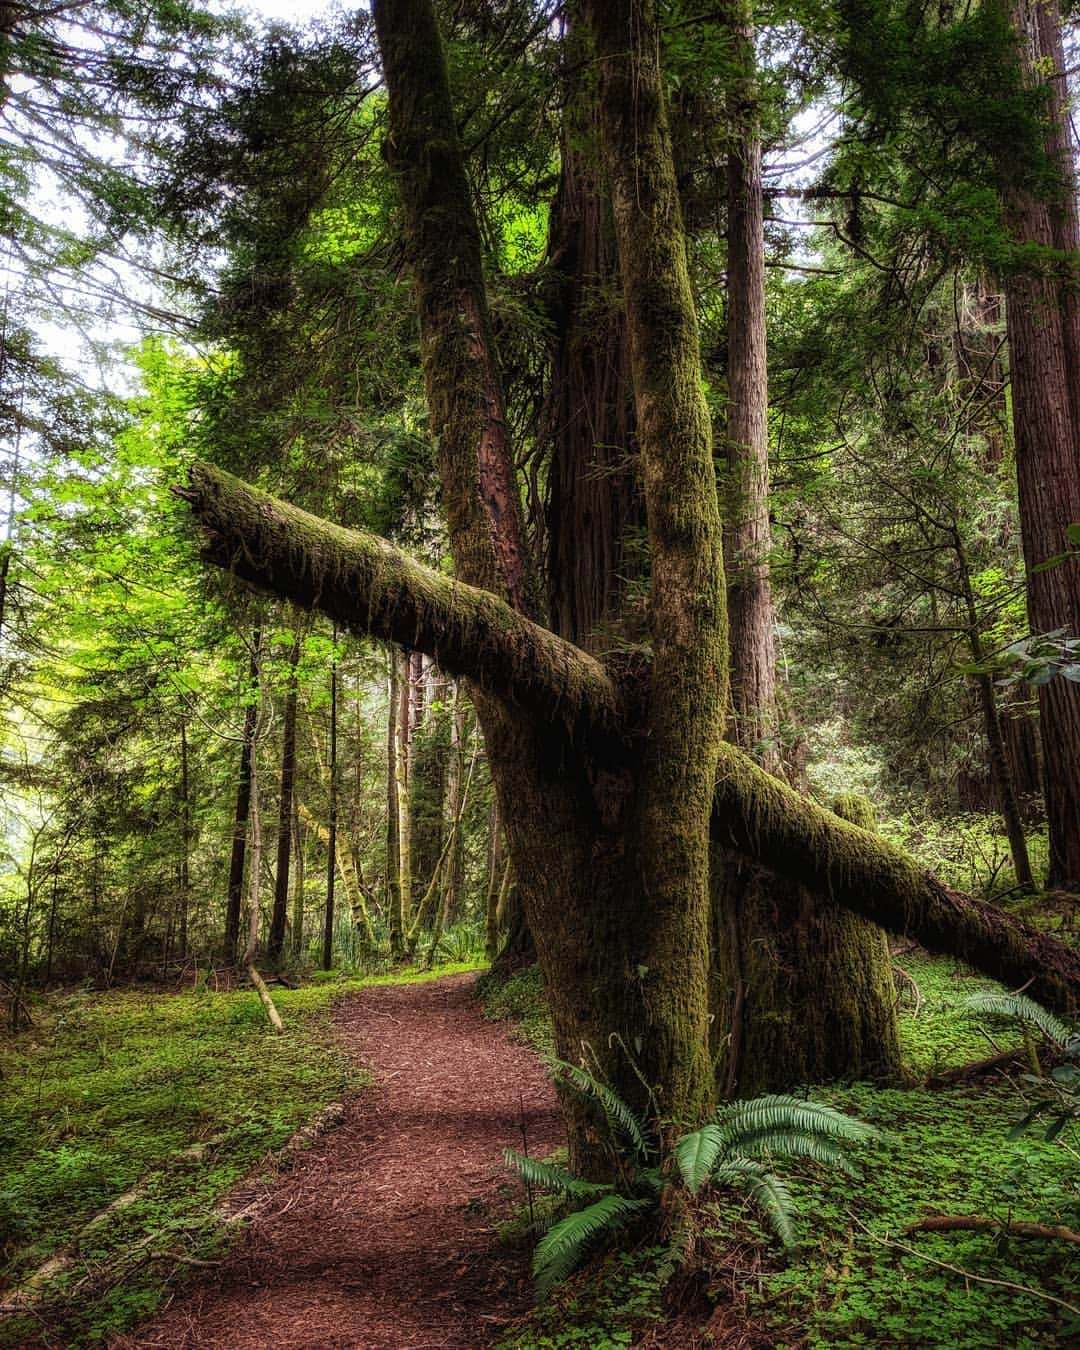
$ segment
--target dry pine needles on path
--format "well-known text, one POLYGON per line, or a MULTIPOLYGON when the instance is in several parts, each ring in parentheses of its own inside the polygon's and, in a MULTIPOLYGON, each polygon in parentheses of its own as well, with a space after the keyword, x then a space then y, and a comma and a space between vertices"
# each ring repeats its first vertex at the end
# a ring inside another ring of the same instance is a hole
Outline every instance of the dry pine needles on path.
POLYGON ((367 1350, 484 1346, 531 1303, 526 1254, 499 1247, 494 1224, 508 1212, 501 1155, 504 1145, 520 1146, 523 1111, 530 1149, 542 1155, 565 1139, 553 1089, 535 1056, 481 1016, 467 975, 423 984, 369 988, 342 1002, 336 1028, 347 1049, 375 1074, 375 1084, 352 1101, 342 1124, 297 1158, 294 1168, 240 1206, 252 1217, 249 1238, 223 1266, 187 1284, 164 1314, 117 1343, 129 1347, 220 1347, 232 1350, 363 1347, 367 1350))

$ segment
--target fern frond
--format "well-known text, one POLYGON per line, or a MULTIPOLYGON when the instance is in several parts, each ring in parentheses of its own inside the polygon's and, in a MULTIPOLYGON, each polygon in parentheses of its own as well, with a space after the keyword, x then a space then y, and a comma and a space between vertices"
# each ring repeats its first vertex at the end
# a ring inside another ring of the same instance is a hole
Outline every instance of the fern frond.
POLYGON ((856 1176, 856 1170, 850 1161, 844 1147, 849 1141, 810 1133, 776 1130, 764 1130, 740 1137, 737 1147, 729 1149, 726 1156, 753 1156, 764 1155, 776 1158, 803 1158, 844 1171, 849 1176, 856 1176))
POLYGON ((634 1148, 640 1157, 647 1157, 653 1150, 647 1142, 641 1126, 630 1107, 611 1089, 597 1079, 586 1070, 564 1061, 554 1058, 549 1061, 556 1075, 581 1094, 595 1100, 600 1106, 611 1129, 621 1134, 634 1148))
POLYGON ((578 1198, 587 1199, 610 1193, 612 1188, 609 1184, 591 1182, 579 1177, 565 1169, 518 1153, 508 1148, 503 1153, 505 1163, 510 1169, 515 1170, 526 1184, 578 1198))
POLYGON ((1064 1023, 1036 1002, 1021 994, 1002 991, 981 991, 964 1000, 964 1006, 973 1012, 1006 1018, 1024 1023, 1037 1029, 1050 1041, 1063 1049, 1074 1034, 1064 1023))
POLYGON ((876 1137, 879 1133, 874 1127, 826 1105, 785 1094, 771 1094, 732 1103, 718 1111, 717 1117, 723 1135, 726 1152, 742 1152, 742 1141, 769 1132, 791 1135, 800 1134, 858 1141, 876 1137))
POLYGON ((793 1247, 798 1240, 794 1222, 794 1205, 790 1194, 780 1179, 755 1160, 741 1158, 732 1158, 721 1163, 713 1171, 713 1182, 729 1186, 744 1195, 761 1210, 770 1227, 785 1247, 793 1247))
POLYGON ((548 1230, 535 1249, 532 1267, 539 1296, 544 1297, 553 1286, 571 1273, 584 1257, 589 1246, 600 1234, 612 1232, 623 1225, 632 1215, 653 1207, 653 1199, 632 1199, 616 1194, 608 1194, 586 1208, 568 1215, 548 1230))
POLYGON ((683 1136, 675 1142, 674 1153, 682 1180, 692 1195, 696 1195, 709 1176, 718 1157, 723 1153, 724 1139, 720 1125, 708 1124, 698 1130, 683 1136))

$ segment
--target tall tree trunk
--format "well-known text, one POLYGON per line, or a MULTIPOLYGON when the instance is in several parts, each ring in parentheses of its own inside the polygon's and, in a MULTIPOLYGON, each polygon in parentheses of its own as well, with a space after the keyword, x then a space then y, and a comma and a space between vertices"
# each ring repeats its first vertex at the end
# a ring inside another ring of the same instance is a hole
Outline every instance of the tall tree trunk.
POLYGON ((302 955, 305 916, 305 843, 300 824, 299 812, 295 805, 292 826, 295 860, 293 876, 291 932, 290 948, 295 959, 302 955))
POLYGON ((396 651, 391 649, 389 656, 390 671, 388 686, 387 733, 386 746, 386 791, 387 805, 386 828, 386 877, 389 941, 392 961, 401 961, 405 955, 405 930, 401 887, 402 871, 399 847, 400 825, 398 798, 398 766, 400 689, 399 678, 399 661, 396 651))
POLYGON ((395 797, 398 820, 397 851, 400 876, 399 884, 402 932, 408 932, 412 916, 412 873, 409 792, 411 737, 411 654, 402 650, 398 653, 399 669, 399 704, 397 709, 395 768, 395 797))
MULTIPOLYGON (((711 983, 719 1090, 724 1096, 741 1095, 844 1075, 883 1076, 900 1068, 894 998, 886 944, 880 928, 839 910, 830 899, 714 844, 711 860, 714 965, 711 983)), ((729 737, 771 773, 781 775, 770 562, 767 354, 761 152, 752 5, 736 0, 727 12, 734 70, 727 98, 731 141, 727 161, 728 259, 728 387, 724 540, 733 690, 729 737)))
POLYGON ((724 542, 732 673, 731 684, 732 714, 731 738, 773 774, 781 771, 777 719, 774 624, 769 562, 771 543, 769 512, 768 404, 763 213, 759 119, 752 4, 747 0, 732 0, 728 21, 735 72, 727 97, 730 144, 727 159, 727 213, 728 384, 724 542))
POLYGON ((489 961, 494 961, 499 949, 499 926, 498 903, 500 887, 505 865, 501 823, 499 817, 497 800, 493 800, 488 813, 488 859, 485 907, 485 955, 489 961))
POLYGON ((297 718, 298 691, 297 672, 302 642, 301 628, 298 624, 290 653, 288 680, 284 705, 274 901, 267 950, 271 960, 278 960, 283 950, 288 909, 290 870, 292 847, 291 833, 294 808, 293 796, 296 772, 297 718))
MULTIPOLYGON (((1017 883, 1027 893, 1036 889, 1028 852, 1026 837, 1006 750, 997 698, 991 674, 979 672, 974 677, 987 742, 991 776, 1008 841, 1017 883)), ((967 622, 966 636, 972 663, 981 667, 986 659, 981 632, 981 625, 965 547, 959 529, 954 525, 952 530, 959 582, 963 595, 967 622)))
POLYGON ((249 818, 251 837, 251 854, 249 874, 249 923, 247 943, 243 958, 243 964, 263 1006, 275 1034, 283 1034, 284 1028, 281 1019, 267 987, 255 964, 257 951, 260 916, 260 881, 262 838, 259 799, 259 780, 256 760, 254 754, 251 761, 249 818))
POLYGON ((181 773, 180 778, 181 820, 181 856, 178 871, 178 936, 179 958, 182 963, 186 961, 188 948, 188 932, 190 893, 190 855, 192 832, 189 763, 189 752, 186 721, 182 718, 180 724, 181 773))
MULTIPOLYGON (((1012 269, 1005 278, 1014 431, 1022 538, 1028 578, 1028 614, 1032 630, 1044 634, 1061 628, 1074 635, 1080 631, 1080 564, 1075 557, 1047 569, 1045 562, 1068 551, 1067 526, 1080 521, 1080 296, 1078 290, 1080 246, 1060 16, 1055 0, 1017 0, 1012 13, 1029 82, 1047 89, 1046 152, 1057 174, 1057 192, 1051 199, 1022 185, 1006 196, 1006 215, 1017 242, 1059 251, 1057 265, 1044 264, 1040 271, 1012 269)), ((1057 678, 1039 689, 1040 723, 1050 847, 1049 884, 1080 894, 1080 685, 1057 678)))
POLYGON ((702 390, 700 351, 659 61, 659 37, 653 0, 591 0, 589 17, 596 50, 603 138, 626 308, 638 437, 642 459, 651 555, 649 732, 633 814, 634 860, 644 911, 633 942, 633 965, 639 976, 642 1061, 663 1118, 677 1123, 700 1119, 714 1095, 708 1046, 709 817, 728 689, 725 589, 709 415, 702 390))
MULTIPOLYGON (((251 697, 245 709, 241 745, 227 896, 224 948, 226 960, 233 961, 237 954, 239 939, 248 821, 250 806, 252 760, 257 711, 256 697, 251 697)), ((253 694, 257 694, 261 638, 261 631, 257 628, 253 631, 249 675, 249 685, 253 694)))
MULTIPOLYGON (((550 620, 553 630, 586 649, 610 639, 609 627, 620 619, 627 581, 643 581, 648 572, 642 551, 631 549, 631 532, 645 526, 645 508, 637 461, 632 390, 613 221, 600 163, 588 147, 598 134, 595 81, 579 74, 571 76, 567 114, 570 124, 563 136, 559 185, 550 216, 548 254, 553 277, 548 304, 552 341, 549 392, 542 417, 541 440, 548 447, 546 525, 550 620)), ((581 64, 586 43, 571 25, 566 62, 573 68, 581 64)))
MULTIPOLYGON (((327 872, 325 913, 321 964, 323 969, 329 971, 332 966, 338 815, 337 788, 337 741, 338 735, 337 708, 338 676, 336 657, 331 666, 330 705, 330 739, 328 769, 329 779, 328 800, 327 872)), ((333 640, 336 646, 338 634, 334 625, 333 640)))
POLYGON ((454 832, 443 873, 443 888, 441 910, 442 927, 449 927, 460 918, 464 897, 464 858, 461 821, 465 770, 464 755, 465 719, 460 682, 455 682, 451 720, 450 751, 448 766, 448 782, 446 830, 454 832))

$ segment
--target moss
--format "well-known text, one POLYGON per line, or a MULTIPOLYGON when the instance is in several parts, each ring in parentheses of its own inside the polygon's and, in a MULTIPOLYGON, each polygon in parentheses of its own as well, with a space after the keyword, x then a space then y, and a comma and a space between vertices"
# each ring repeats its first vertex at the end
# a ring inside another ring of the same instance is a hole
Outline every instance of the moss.
POLYGON ((991 904, 947 889, 910 857, 881 838, 837 818, 769 776, 731 746, 723 746, 714 802, 713 837, 716 843, 747 852, 890 931, 913 934, 928 949, 957 956, 989 976, 1018 987, 1030 981, 1032 996, 1058 1011, 1071 1012, 1080 1000, 1080 954, 991 904))
POLYGON ((199 462, 191 468, 189 487, 180 492, 190 503, 204 535, 204 557, 244 579, 324 613, 354 631, 388 640, 433 656, 448 673, 471 677, 504 699, 536 712, 541 721, 565 726, 574 735, 621 736, 621 706, 614 684, 598 661, 515 611, 497 596, 429 569, 378 537, 342 528, 274 498, 211 465, 199 462))

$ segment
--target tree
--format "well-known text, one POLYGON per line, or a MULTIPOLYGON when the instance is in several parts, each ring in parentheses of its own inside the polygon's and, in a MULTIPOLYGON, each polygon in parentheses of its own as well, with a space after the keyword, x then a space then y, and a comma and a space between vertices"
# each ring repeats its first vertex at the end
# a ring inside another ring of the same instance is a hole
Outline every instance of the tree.
MULTIPOLYGON (((320 521, 200 464, 183 493, 200 521, 207 558, 347 625, 424 651, 472 685, 518 883, 547 983, 561 1054, 591 1057, 628 1100, 641 1102, 643 1080, 653 1087, 665 1120, 696 1118, 714 1096, 709 1040, 709 851, 712 838, 805 882, 844 906, 1012 981, 1033 978, 1042 1000, 1064 1007, 1077 997, 1080 957, 991 907, 948 891, 888 844, 804 800, 721 741, 727 660, 720 526, 693 308, 656 45, 655 17, 648 0, 600 0, 587 15, 598 68, 605 173, 611 187, 648 517, 651 573, 650 644, 594 657, 529 617, 539 587, 523 538, 487 305, 481 254, 434 16, 426 0, 384 0, 374 11, 389 94, 389 153, 402 197, 420 320, 421 352, 456 577, 443 577, 378 539, 320 521)), ((588 1115, 569 1109, 574 1162, 598 1162, 588 1115)))
MULTIPOLYGON (((1058 4, 1021 0, 1010 10, 1024 78, 1045 95, 1042 174, 1025 176, 1012 164, 1001 164, 1005 218, 1019 247, 1037 254, 1032 263, 1011 269, 1004 275, 1021 529, 1028 575, 1028 613, 1033 632, 1080 631, 1080 562, 1074 554, 1054 568, 1050 561, 1070 552, 1068 531, 1080 518, 1080 241, 1065 61, 1058 4)), ((1060 678, 1039 688, 1040 725, 1050 846, 1049 885, 1080 894, 1080 685, 1060 678)))

